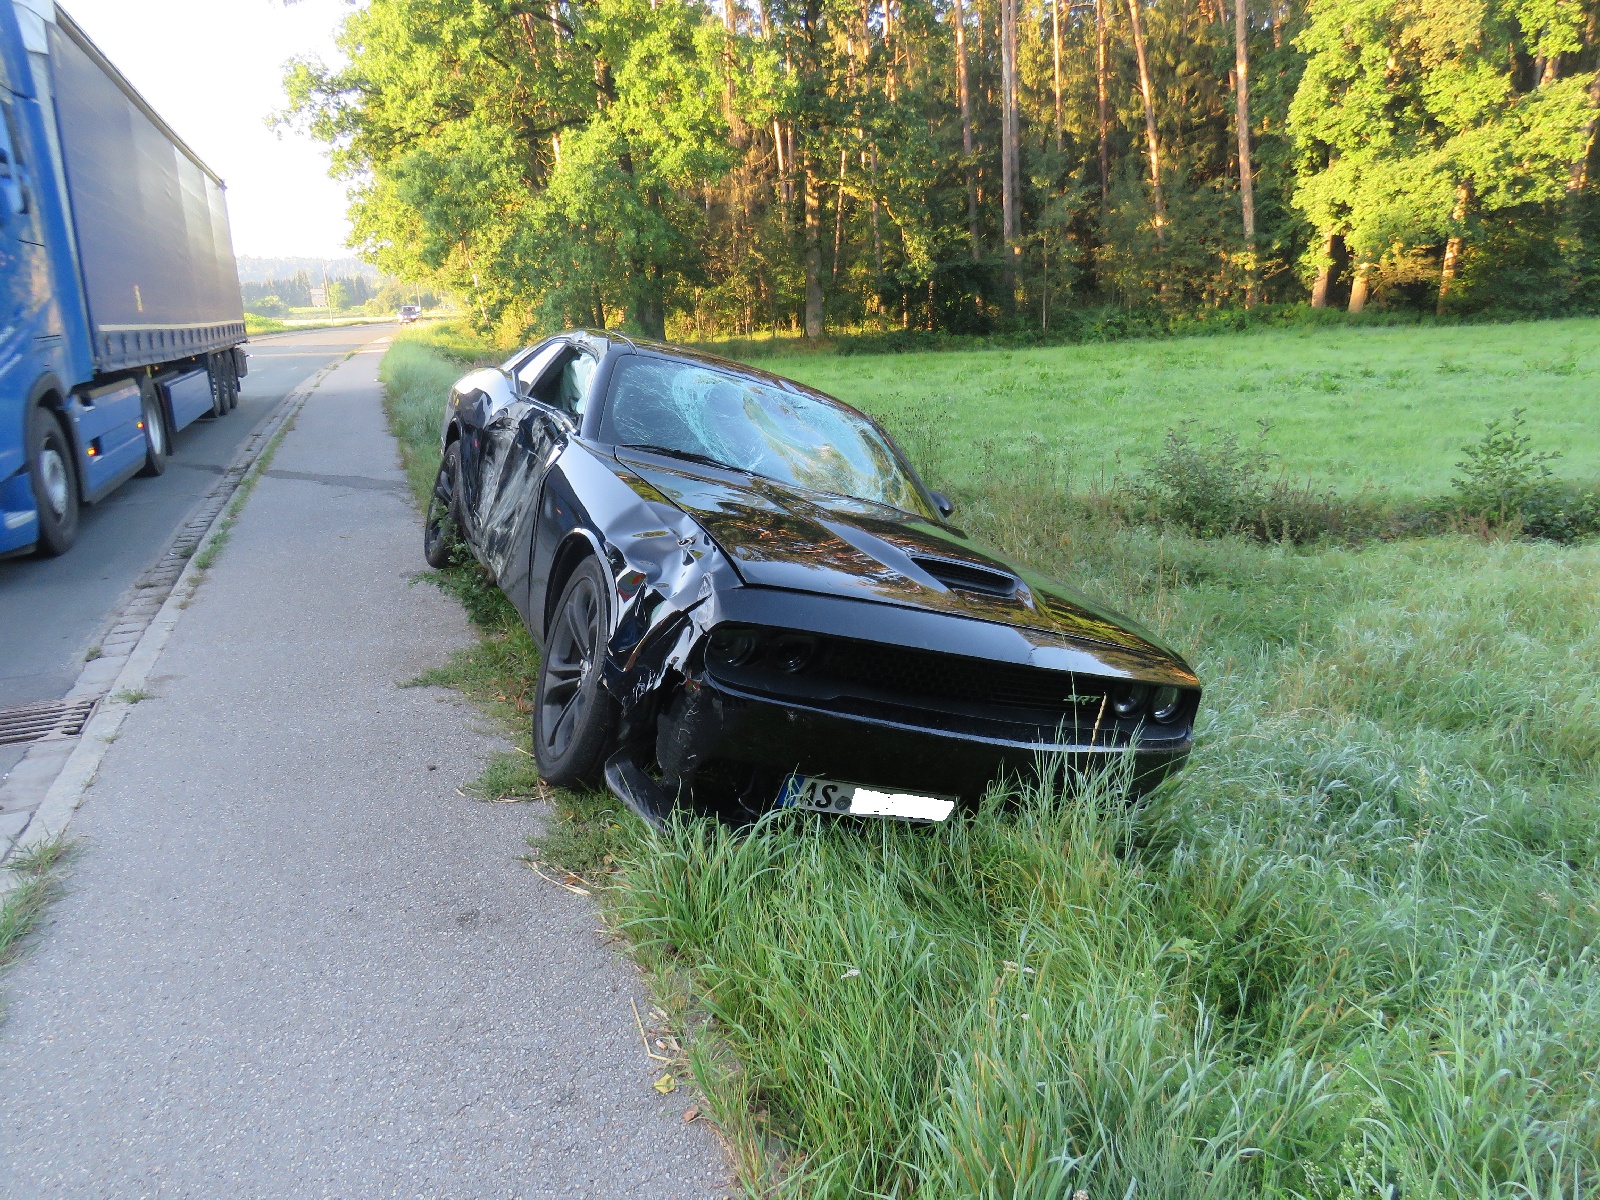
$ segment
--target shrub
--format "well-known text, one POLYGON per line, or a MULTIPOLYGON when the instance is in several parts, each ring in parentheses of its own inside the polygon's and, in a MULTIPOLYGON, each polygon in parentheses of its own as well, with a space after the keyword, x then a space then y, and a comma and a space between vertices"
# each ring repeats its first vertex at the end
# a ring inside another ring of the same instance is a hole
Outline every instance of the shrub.
POLYGON ((1377 504, 1363 497, 1352 500, 1273 470, 1275 456, 1264 447, 1270 426, 1262 421, 1255 445, 1243 445, 1232 432, 1216 431, 1197 436, 1191 421, 1169 431, 1162 446, 1133 487, 1135 505, 1145 518, 1178 525, 1204 538, 1243 534, 1260 540, 1301 544, 1325 537, 1365 537, 1379 533, 1383 513, 1377 504))
POLYGON ((1516 408, 1507 421, 1491 420, 1479 442, 1462 448, 1465 457, 1457 466, 1460 475, 1452 480, 1454 515, 1478 521, 1493 529, 1513 527, 1529 537, 1568 542, 1600 531, 1600 493, 1555 479, 1550 464, 1562 457, 1559 451, 1534 451, 1532 437, 1523 431, 1525 409, 1516 408))
POLYGON ((1523 432, 1525 409, 1513 409, 1509 422, 1490 421, 1479 443, 1462 448, 1466 458, 1456 465, 1461 476, 1452 479, 1458 509, 1463 515, 1482 519, 1498 527, 1520 518, 1525 504, 1549 481, 1552 473, 1548 464, 1560 458, 1559 452, 1533 452, 1531 436, 1523 432))

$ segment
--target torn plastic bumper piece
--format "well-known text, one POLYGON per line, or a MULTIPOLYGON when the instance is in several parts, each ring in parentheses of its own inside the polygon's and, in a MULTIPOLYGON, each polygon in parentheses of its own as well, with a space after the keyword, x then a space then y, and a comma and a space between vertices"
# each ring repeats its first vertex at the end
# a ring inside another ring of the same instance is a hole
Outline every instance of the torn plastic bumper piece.
POLYGON ((635 814, 656 830, 663 829, 674 803, 661 786, 637 765, 628 749, 624 747, 609 758, 604 766, 604 780, 609 791, 620 800, 635 814))

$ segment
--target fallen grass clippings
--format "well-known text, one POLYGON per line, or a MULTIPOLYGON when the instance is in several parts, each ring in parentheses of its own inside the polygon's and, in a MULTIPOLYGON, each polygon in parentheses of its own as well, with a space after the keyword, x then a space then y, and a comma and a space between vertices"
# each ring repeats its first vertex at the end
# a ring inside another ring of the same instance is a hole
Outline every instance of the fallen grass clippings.
MULTIPOLYGON (((1600 542, 1560 544, 1467 533, 1297 546, 1133 522, 1037 474, 968 474, 950 457, 960 523, 972 533, 1138 617, 1189 655, 1208 688, 1191 767, 1140 807, 1126 807, 1110 779, 1069 795, 1056 783, 993 796, 977 815, 931 829, 778 813, 745 832, 687 819, 654 836, 602 797, 562 796, 539 858, 605 884, 601 899, 669 1004, 712 1024, 681 1042, 709 1113, 731 1139, 747 1187, 761 1194, 821 1196, 1278 1198, 1365 1200, 1587 1196, 1600 1186, 1600 588, 1600 542)), ((457 659, 462 678, 526 727, 525 686, 536 660, 505 628, 457 659)), ((1347 366, 1323 360, 1330 396, 1362 372, 1436 353, 1434 331, 1386 331, 1347 366)), ((1504 346, 1451 359, 1452 390, 1505 386, 1504 346)), ((1194 375, 1252 350, 1249 337, 1162 347, 1194 375)), ((1361 466, 1379 487, 1408 486, 1418 465, 1408 448, 1389 477, 1374 453, 1361 466)), ((1463 425, 1444 403, 1431 416, 1459 447, 1463 425)), ((882 362, 817 360, 818 370, 878 372, 882 362)), ((1548 324, 1538 337, 1574 337, 1588 326, 1548 324)), ((1107 370, 1130 355, 1126 345, 1096 352, 1107 370)))

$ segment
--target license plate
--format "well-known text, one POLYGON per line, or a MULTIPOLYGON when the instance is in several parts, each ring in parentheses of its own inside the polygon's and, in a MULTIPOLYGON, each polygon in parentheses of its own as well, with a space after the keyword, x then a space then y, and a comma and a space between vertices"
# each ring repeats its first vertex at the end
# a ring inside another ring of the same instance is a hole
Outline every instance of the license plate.
POLYGON ((854 784, 813 777, 791 775, 785 782, 778 798, 778 807, 791 807, 843 815, 875 816, 912 821, 938 822, 945 820, 954 808, 954 798, 885 791, 854 784))

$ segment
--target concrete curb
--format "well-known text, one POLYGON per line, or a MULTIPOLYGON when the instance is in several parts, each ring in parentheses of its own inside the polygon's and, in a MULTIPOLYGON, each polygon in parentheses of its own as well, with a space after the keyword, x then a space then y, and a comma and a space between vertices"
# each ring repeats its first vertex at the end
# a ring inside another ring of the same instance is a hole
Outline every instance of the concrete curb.
MULTIPOLYGON (((22 882, 15 873, 4 869, 8 863, 61 837, 84 799, 104 757, 134 703, 116 697, 142 690, 200 580, 199 559, 220 531, 229 506, 241 485, 255 473, 264 455, 329 375, 355 354, 385 340, 380 337, 324 366, 287 396, 260 425, 212 491, 199 503, 197 514, 179 528, 168 548, 158 557, 156 571, 172 555, 186 551, 186 561, 160 607, 147 621, 115 678, 107 681, 104 659, 88 661, 70 694, 103 694, 103 698, 26 825, 0 857, 0 899, 22 882)), ((125 627, 124 611, 139 604, 137 584, 134 599, 111 620, 113 632, 125 627)))

